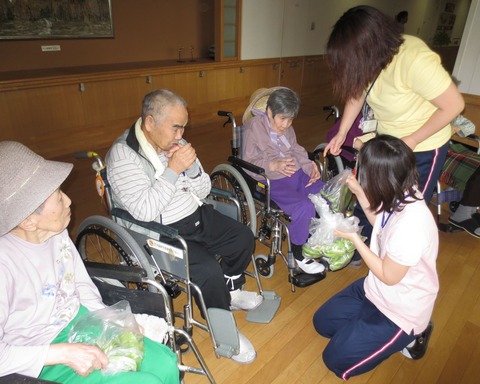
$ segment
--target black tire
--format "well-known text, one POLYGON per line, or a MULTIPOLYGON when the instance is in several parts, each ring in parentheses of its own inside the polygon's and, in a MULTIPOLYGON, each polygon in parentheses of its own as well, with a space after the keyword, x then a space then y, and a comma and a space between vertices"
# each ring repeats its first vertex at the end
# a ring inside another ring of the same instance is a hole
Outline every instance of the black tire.
POLYGON ((142 268, 146 271, 147 277, 153 280, 155 279, 154 272, 143 250, 128 232, 125 228, 108 218, 103 216, 91 216, 86 219, 80 224, 76 241, 77 248, 83 260, 88 261, 95 261, 110 264, 134 266, 142 268))
POLYGON ((261 276, 268 279, 272 277, 274 273, 274 265, 267 266, 268 262, 268 257, 265 255, 261 254, 256 256, 255 257, 255 264, 258 271, 261 276))
POLYGON ((229 164, 218 164, 211 173, 212 186, 219 189, 231 192, 235 198, 239 201, 241 212, 241 222, 250 227, 252 232, 256 237, 257 225, 257 219, 254 200, 247 184, 240 172, 231 165, 229 164))

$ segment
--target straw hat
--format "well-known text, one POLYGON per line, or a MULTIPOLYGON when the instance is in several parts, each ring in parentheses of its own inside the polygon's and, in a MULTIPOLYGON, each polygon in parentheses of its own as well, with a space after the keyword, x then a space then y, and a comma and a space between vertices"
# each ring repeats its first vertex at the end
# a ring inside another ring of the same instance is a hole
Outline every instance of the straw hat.
POLYGON ((46 160, 32 151, 21 143, 10 141, 2 141, 0 147, 0 237, 9 232, 36 210, 65 180, 73 168, 72 164, 46 160))
POLYGON ((276 90, 286 88, 278 86, 279 87, 265 88, 260 88, 253 92, 250 98, 250 103, 244 113, 242 120, 243 124, 247 121, 252 117, 257 115, 260 113, 265 113, 268 100, 269 96, 276 90))

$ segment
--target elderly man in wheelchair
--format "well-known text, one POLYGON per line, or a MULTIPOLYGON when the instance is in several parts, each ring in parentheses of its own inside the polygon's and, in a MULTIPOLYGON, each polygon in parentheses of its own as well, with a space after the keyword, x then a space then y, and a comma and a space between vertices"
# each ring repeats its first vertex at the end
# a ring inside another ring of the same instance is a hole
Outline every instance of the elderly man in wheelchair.
POLYGON ((101 310, 105 307, 98 290, 90 278, 80 257, 66 230, 71 219, 70 200, 59 188, 72 169, 72 164, 48 161, 17 142, 5 141, 0 143, 0 255, 0 374, 7 382, 43 382, 50 381, 67 383, 127 383, 138 381, 145 383, 178 383, 180 378, 176 354, 166 346, 143 337, 144 355, 138 372, 123 372, 104 377, 101 370, 108 368, 110 361, 106 354, 96 345, 69 341, 69 332, 79 319, 90 311, 101 310))
MULTIPOLYGON (((205 173, 192 145, 181 138, 188 120, 187 104, 182 97, 168 90, 155 90, 145 96, 142 105, 142 116, 114 142, 106 157, 107 171, 114 206, 128 211, 137 221, 162 223, 177 230, 188 246, 190 274, 193 282, 199 286, 207 308, 219 308, 225 310, 252 310, 261 304, 263 298, 255 292, 249 292, 242 289, 245 282, 244 272, 250 262, 255 246, 254 236, 248 227, 214 210, 212 206, 201 202, 209 193, 211 188, 210 176, 205 173)), ((257 355, 250 342, 243 334, 239 333, 240 347, 239 353, 231 356, 232 360, 242 363, 251 363, 257 355)), ((149 235, 149 229, 139 227, 135 229, 149 235)), ((195 298, 198 303, 198 294, 195 298)))

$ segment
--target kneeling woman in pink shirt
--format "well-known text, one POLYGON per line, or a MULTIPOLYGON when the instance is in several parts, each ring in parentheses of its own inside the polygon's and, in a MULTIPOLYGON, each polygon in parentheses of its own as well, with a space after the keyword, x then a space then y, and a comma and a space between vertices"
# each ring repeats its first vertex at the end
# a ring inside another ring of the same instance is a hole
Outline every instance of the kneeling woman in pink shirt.
POLYGON ((344 380, 371 370, 394 353, 401 352, 409 358, 418 359, 424 356, 433 327, 431 317, 439 286, 436 264, 438 249, 438 231, 433 217, 417 187, 418 177, 414 154, 402 140, 387 135, 380 135, 363 145, 358 160, 359 167, 358 182, 352 174, 347 183, 350 189, 356 196, 373 227, 370 248, 362 241, 358 234, 336 232, 337 236, 346 238, 352 241, 369 269, 368 275, 358 280, 331 298, 317 310, 312 321, 318 334, 331 339, 323 353, 323 359, 328 368, 344 380))

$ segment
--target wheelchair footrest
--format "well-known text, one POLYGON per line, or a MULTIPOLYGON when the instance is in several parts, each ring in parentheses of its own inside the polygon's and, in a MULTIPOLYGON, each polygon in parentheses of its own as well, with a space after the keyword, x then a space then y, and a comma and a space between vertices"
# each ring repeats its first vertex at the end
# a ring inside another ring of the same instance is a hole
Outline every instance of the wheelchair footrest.
POLYGON ((289 282, 294 284, 296 286, 301 288, 309 286, 314 284, 322 280, 326 277, 326 273, 324 271, 323 273, 313 274, 300 273, 296 273, 293 275, 293 279, 289 274, 289 282))
POLYGON ((230 358, 234 355, 238 354, 240 348, 238 330, 232 313, 233 312, 218 308, 208 308, 207 310, 210 326, 210 330, 215 341, 215 348, 217 355, 230 358))
POLYGON ((263 291, 262 293, 263 299, 262 303, 256 308, 248 312, 246 318, 247 321, 259 323, 268 323, 272 320, 278 309, 280 305, 281 301, 281 297, 277 295, 275 291, 263 291))

